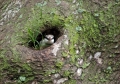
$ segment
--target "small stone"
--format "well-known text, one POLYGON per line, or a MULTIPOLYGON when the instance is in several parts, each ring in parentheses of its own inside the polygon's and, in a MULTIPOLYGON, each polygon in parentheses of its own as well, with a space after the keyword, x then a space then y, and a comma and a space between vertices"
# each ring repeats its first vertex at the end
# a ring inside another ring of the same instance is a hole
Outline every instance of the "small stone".
POLYGON ((61 43, 57 43, 59 44, 54 44, 53 47, 52 53, 53 53, 55 57, 57 55, 57 51, 60 49, 61 43))
POLYGON ((95 60, 96 59, 100 58, 101 54, 101 52, 96 52, 94 55, 95 60))
POLYGON ((32 62, 32 59, 29 58, 25 61, 28 63, 32 62))
POLYGON ((76 74, 78 75, 76 76, 81 76, 82 72, 82 68, 78 68, 76 74))
POLYGON ((67 40, 63 43, 67 45, 69 44, 69 41, 67 40))
POLYGON ((66 35, 64 35, 65 40, 67 38, 69 37, 66 35))
POLYGON ((73 4, 76 3, 76 0, 73 0, 72 4, 73 2, 73 4))
POLYGON ((64 44, 69 45, 69 43, 68 36, 66 35, 64 35, 64 39, 66 39, 64 43, 64 44))
POLYGON ((93 57, 91 54, 88 59, 91 60, 93 57))
POLYGON ((63 84, 67 79, 68 81, 68 78, 62 78, 56 81, 54 81, 54 84, 63 84), (55 83, 55 82, 56 82, 57 83, 55 83))
POLYGON ((78 59, 78 64, 81 65, 83 64, 83 59, 78 59))
POLYGON ((118 48, 120 46, 118 45, 117 45, 113 48, 118 48))
POLYGON ((76 50, 76 54, 79 54, 79 50, 76 50))
POLYGON ((54 78, 59 78, 60 76, 60 74, 56 73, 58 74, 54 74, 54 78))
POLYGON ((118 54, 120 53, 120 51, 118 50, 117 50, 113 53, 118 54))
POLYGON ((100 58, 98 58, 97 61, 99 64, 102 64, 102 59, 100 58))

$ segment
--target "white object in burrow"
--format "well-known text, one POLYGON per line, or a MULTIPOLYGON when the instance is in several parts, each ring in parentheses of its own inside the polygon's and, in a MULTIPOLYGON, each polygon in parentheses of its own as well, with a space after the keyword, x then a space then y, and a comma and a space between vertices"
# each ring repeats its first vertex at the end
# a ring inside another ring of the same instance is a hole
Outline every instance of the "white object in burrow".
POLYGON ((78 68, 76 74, 77 76, 81 76, 82 72, 82 68, 78 68))

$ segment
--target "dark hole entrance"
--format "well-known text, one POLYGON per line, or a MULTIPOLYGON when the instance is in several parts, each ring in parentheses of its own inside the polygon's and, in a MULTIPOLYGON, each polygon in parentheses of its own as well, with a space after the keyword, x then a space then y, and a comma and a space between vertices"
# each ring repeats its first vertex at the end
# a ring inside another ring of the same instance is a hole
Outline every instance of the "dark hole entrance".
POLYGON ((48 29, 47 29, 38 34, 37 39, 36 37, 36 42, 35 43, 31 42, 29 42, 29 47, 35 48, 35 46, 40 47, 36 49, 43 49, 50 46, 51 45, 56 42, 59 37, 63 34, 61 30, 59 28, 53 27, 48 29), (43 46, 44 45, 46 46, 43 46))

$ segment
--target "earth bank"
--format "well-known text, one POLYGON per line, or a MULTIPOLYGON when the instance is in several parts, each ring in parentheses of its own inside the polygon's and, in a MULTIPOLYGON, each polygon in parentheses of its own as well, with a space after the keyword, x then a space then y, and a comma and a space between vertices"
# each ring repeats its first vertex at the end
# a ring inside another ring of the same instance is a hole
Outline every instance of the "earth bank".
POLYGON ((97 0, 88 0, 90 1, 82 0, 81 1, 77 0, 70 1, 64 0, 23 0, 25 1, 19 0, 5 1, 1 0, 0 13, 1 17, 0 18, 0 60, 1 60, 0 64, 0 68, 1 76, 0 74, 1 84, 16 83, 24 84, 61 84, 119 84, 120 74, 119 76, 120 50, 120 27, 119 23, 120 19, 119 17, 120 13, 119 7, 120 3, 119 1, 111 0, 103 0, 105 1, 97 0), (51 24, 59 25, 56 22, 59 23, 59 19, 64 21, 63 33, 53 45, 47 48, 42 50, 38 50, 28 47, 26 43, 28 38, 28 33, 27 28, 30 26, 33 30, 34 24, 37 30, 37 23, 44 20, 38 18, 41 13, 39 9, 42 9, 42 17, 46 22, 46 18, 52 20, 49 16, 53 17, 54 23, 51 24), (30 20, 33 23, 29 23, 30 20))

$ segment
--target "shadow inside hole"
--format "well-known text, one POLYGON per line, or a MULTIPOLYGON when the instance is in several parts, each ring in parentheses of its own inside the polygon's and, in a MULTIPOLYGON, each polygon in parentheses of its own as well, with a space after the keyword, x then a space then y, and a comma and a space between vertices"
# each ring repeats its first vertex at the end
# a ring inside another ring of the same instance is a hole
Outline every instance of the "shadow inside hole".
MULTIPOLYGON (((37 46, 42 45, 40 43, 45 37, 46 39, 46 35, 53 35, 54 36, 53 40, 54 38, 54 44, 56 42, 58 38, 62 35, 62 33, 58 28, 55 27, 51 28, 45 30, 41 33, 39 33, 36 39, 35 45, 33 42, 29 42, 29 47, 35 48, 35 46, 37 46)), ((44 47, 44 48, 48 47, 53 44, 50 44, 44 47)), ((43 49, 43 48, 42 47, 42 49, 43 49)))

